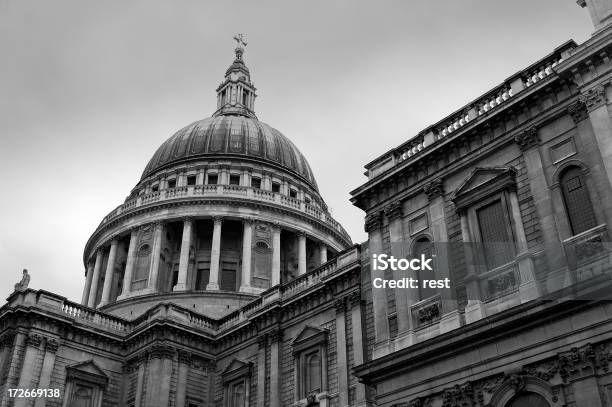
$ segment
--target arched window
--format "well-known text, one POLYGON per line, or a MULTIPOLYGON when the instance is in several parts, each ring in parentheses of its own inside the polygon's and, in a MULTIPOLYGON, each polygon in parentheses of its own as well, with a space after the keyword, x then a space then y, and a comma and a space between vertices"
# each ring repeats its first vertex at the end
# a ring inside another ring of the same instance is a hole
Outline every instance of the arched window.
POLYGON ((560 180, 565 207, 573 235, 579 234, 596 226, 596 220, 586 184, 584 175, 579 167, 571 167, 561 175, 560 180))
POLYGON ((506 407, 550 407, 549 403, 547 402, 545 398, 538 394, 532 392, 528 392, 516 396, 510 400, 506 407))
POLYGON ((306 395, 313 393, 319 392, 321 389, 321 372, 320 355, 318 350, 314 352, 305 355, 305 389, 306 395))
POLYGON ((245 407, 245 387, 244 382, 240 382, 233 386, 232 399, 231 407, 245 407))

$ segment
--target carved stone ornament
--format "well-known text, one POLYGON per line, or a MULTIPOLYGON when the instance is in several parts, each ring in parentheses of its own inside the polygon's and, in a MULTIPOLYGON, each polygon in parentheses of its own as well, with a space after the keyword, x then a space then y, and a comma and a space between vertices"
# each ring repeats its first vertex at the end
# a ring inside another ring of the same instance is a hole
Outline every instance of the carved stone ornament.
POLYGON ((149 350, 149 355, 151 359, 159 358, 161 359, 165 358, 170 359, 173 357, 174 353, 174 349, 172 346, 168 345, 153 345, 149 350))
POLYGON ((16 292, 25 291, 27 288, 30 280, 30 276, 28 273, 27 269, 23 269, 23 272, 21 281, 15 284, 14 289, 16 292))
POLYGON ((49 338, 51 339, 47 339, 45 343, 45 347, 46 351, 53 353, 56 353, 59 347, 59 342, 55 339, 49 338))
POLYGON ((539 142, 538 132, 536 127, 532 127, 526 130, 521 133, 516 134, 514 138, 515 142, 519 145, 520 149, 523 151, 527 150, 534 146, 536 146, 539 142))
POLYGON ((439 197, 443 196, 444 193, 442 180, 438 178, 426 184, 423 188, 424 193, 427 195, 429 202, 439 197))
POLYGON ((387 205, 384 209, 384 213, 385 215, 390 221, 396 219, 400 218, 402 215, 402 205, 401 201, 398 200, 391 203, 387 205))
POLYGON ((601 85, 584 92, 579 99, 585 104, 588 111, 594 110, 595 109, 607 102, 605 86, 601 85))
POLYGON ((584 100, 579 100, 569 106, 567 110, 568 113, 576 124, 588 117, 588 114, 584 100))
POLYGON ((359 305, 362 303, 361 294, 359 291, 354 291, 348 295, 348 299, 351 305, 354 306, 359 305))
POLYGON ((346 309, 346 302, 345 298, 340 298, 335 301, 335 306, 337 314, 338 313, 343 313, 346 309))
POLYGON ((380 229, 382 226, 381 211, 376 211, 378 212, 371 213, 366 216, 364 228, 367 233, 380 229))
POLYGON ((33 347, 38 348, 40 345, 42 341, 42 337, 40 335, 36 334, 30 333, 27 338, 26 340, 26 344, 33 347))

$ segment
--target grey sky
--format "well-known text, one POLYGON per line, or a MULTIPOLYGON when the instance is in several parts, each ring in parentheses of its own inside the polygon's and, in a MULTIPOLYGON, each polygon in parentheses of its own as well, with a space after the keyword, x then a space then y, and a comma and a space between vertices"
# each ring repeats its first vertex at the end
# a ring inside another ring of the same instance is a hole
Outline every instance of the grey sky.
POLYGON ((102 218, 124 200, 157 147, 179 128, 213 113, 216 102, 214 91, 233 58, 232 34, 246 32, 249 44, 244 58, 260 95, 254 107, 259 118, 292 139, 309 160, 324 198, 356 243, 365 240, 362 212, 350 205, 348 192, 364 182, 363 165, 543 56, 570 37, 581 43, 593 32, 588 13, 572 0, 304 1, 48 1, 0 0, 0 168, 3 184, 0 202, 0 294, 5 299, 26 266, 32 275, 30 286, 55 292, 79 301, 83 284, 82 249, 102 218))

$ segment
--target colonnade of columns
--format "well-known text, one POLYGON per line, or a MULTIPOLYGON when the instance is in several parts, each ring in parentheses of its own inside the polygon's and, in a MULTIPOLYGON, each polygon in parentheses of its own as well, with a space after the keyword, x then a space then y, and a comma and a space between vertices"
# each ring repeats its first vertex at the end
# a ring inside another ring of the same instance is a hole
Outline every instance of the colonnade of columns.
MULTIPOLYGON (((111 295, 119 242, 119 238, 115 236, 110 240, 106 268, 102 271, 106 247, 101 247, 97 249, 95 260, 87 265, 86 279, 81 303, 90 307, 102 306, 111 302, 111 295), (105 276, 100 302, 96 303, 102 272, 105 276)), ((195 230, 193 218, 187 217, 182 220, 183 227, 179 259, 178 278, 176 284, 172 287, 173 291, 188 291, 188 282, 190 255, 190 251, 194 238, 195 230)), ((242 220, 243 226, 242 257, 240 292, 251 293, 257 291, 251 286, 252 266, 252 253, 253 219, 247 218, 242 220)), ((213 232, 211 250, 209 280, 205 290, 220 290, 219 278, 221 251, 221 236, 223 224, 223 217, 213 217, 213 232)), ((158 292, 158 277, 160 269, 160 257, 164 227, 164 223, 156 223, 154 229, 148 279, 145 293, 153 293, 158 292)), ((132 229, 130 235, 127 256, 122 285, 122 292, 118 299, 128 298, 132 293, 132 282, 136 265, 138 230, 132 229)), ((271 287, 281 283, 281 227, 277 224, 272 224, 272 236, 271 287)), ((297 237, 298 255, 298 275, 306 274, 307 270, 307 236, 303 233, 299 233, 297 237)), ((327 246, 320 241, 319 246, 319 261, 321 265, 327 262, 327 246)))

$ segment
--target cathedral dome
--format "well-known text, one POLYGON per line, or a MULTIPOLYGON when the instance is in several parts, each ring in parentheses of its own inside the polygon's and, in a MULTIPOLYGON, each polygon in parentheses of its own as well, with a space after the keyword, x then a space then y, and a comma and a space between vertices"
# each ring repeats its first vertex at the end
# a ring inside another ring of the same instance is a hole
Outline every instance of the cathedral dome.
POLYGON ((303 155, 292 142, 279 131, 253 117, 234 114, 220 114, 193 123, 179 130, 159 147, 151 159, 143 172, 142 179, 146 178, 161 169, 183 162, 205 158, 236 158, 242 160, 262 161, 274 166, 279 166, 306 181, 313 189, 318 190, 311 168, 303 155))

